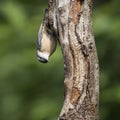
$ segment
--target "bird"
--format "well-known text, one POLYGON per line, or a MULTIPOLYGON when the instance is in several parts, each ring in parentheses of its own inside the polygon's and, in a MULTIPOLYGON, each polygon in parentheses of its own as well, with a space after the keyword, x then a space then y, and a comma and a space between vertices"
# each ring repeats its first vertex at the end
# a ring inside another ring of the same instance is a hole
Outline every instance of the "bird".
POLYGON ((49 60, 49 58, 53 53, 56 49, 57 42, 55 33, 54 32, 51 28, 48 22, 46 23, 47 22, 43 22, 40 27, 38 34, 37 47, 37 58, 39 61, 43 63, 47 63, 49 60))

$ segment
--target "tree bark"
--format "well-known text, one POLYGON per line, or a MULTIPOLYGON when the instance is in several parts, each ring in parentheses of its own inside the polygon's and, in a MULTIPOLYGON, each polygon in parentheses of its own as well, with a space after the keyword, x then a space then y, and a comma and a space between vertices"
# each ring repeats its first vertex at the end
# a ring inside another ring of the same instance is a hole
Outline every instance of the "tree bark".
POLYGON ((58 119, 61 120, 98 120, 98 116, 99 96, 99 68, 97 55, 96 50, 93 33, 92 22, 91 17, 92 9, 92 5, 91 0, 49 0, 48 13, 48 17, 45 19, 48 19, 48 22, 50 29, 54 31, 57 37, 61 47, 64 59, 64 63, 65 77, 64 81, 65 95, 64 103, 60 114, 58 119))

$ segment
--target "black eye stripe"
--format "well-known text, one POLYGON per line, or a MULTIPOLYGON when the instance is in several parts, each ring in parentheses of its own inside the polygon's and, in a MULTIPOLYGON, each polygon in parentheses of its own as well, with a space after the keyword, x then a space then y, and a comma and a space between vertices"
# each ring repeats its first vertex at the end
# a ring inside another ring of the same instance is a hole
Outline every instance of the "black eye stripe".
POLYGON ((48 60, 40 56, 39 56, 38 52, 36 52, 37 58, 40 62, 47 63, 48 61, 48 60))
POLYGON ((46 59, 39 56, 37 57, 39 61, 43 63, 47 63, 49 61, 47 60, 46 59))

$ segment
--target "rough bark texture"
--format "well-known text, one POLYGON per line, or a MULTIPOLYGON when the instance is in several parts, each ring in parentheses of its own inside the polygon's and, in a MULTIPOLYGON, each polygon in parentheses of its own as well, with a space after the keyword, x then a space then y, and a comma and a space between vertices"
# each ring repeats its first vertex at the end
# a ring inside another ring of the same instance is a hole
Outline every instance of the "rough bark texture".
POLYGON ((99 68, 98 61, 94 39, 92 26, 91 15, 92 7, 91 0, 49 0, 48 13, 48 18, 50 28, 55 32, 58 37, 59 42, 61 47, 64 59, 65 81, 64 79, 65 94, 65 98, 62 110, 58 119, 61 120, 98 120, 98 116, 99 88, 99 68))

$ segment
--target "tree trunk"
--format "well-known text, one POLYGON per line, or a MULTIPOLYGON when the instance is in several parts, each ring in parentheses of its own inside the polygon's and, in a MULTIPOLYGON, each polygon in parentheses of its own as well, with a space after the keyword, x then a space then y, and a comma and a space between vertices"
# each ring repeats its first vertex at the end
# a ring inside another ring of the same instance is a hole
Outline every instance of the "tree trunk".
POLYGON ((98 120, 98 116, 99 96, 99 68, 98 61, 95 44, 94 40, 92 24, 91 17, 92 7, 91 0, 49 0, 48 15, 47 19, 48 19, 49 26, 51 30, 55 32, 59 41, 62 51, 64 59, 65 81, 64 79, 65 97, 63 107, 60 114, 59 119, 60 120, 98 120))

